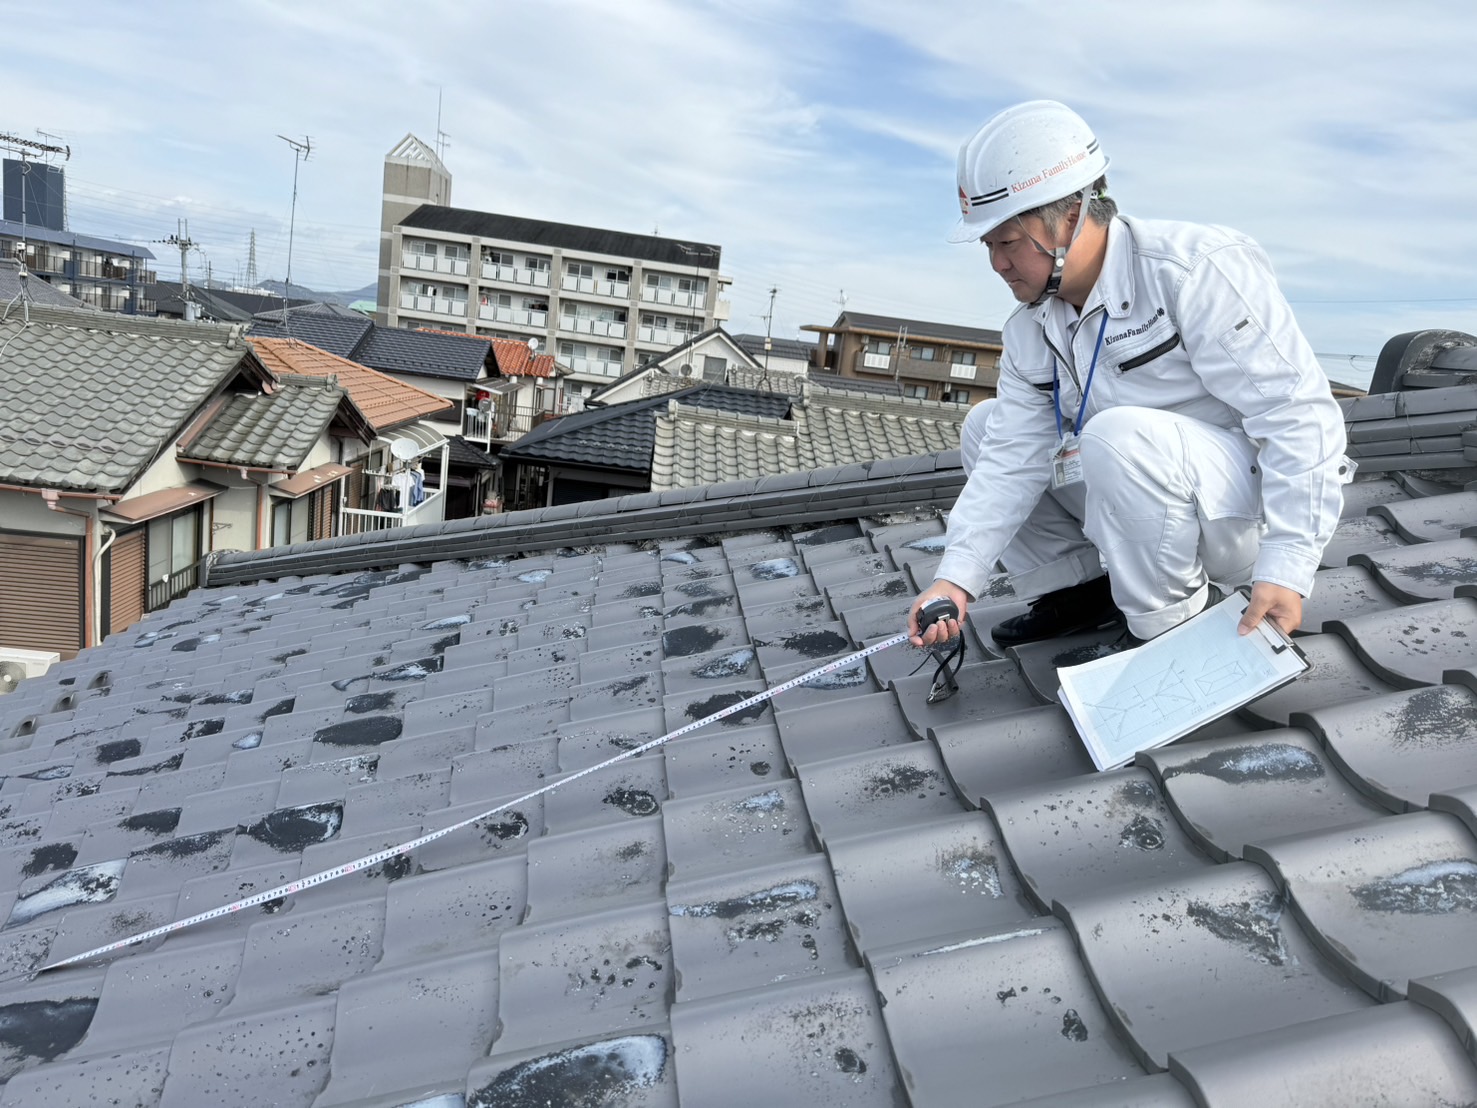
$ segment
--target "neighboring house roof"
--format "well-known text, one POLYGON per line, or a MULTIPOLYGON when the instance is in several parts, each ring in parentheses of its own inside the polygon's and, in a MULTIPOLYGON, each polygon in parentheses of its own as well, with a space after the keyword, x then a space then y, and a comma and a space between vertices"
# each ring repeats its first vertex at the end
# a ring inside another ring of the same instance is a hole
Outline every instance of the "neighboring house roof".
POLYGON ((642 393, 648 396, 702 380, 702 366, 692 366, 686 375, 680 369, 689 359, 687 353, 697 346, 709 344, 716 336, 733 357, 733 363, 727 367, 730 374, 736 369, 758 369, 758 364, 719 324, 707 330, 696 334, 663 352, 651 355, 642 363, 592 392, 587 400, 595 402, 640 378, 644 378, 642 393), (664 374, 669 374, 680 383, 672 387, 658 380, 664 374))
POLYGON ((382 372, 469 381, 481 378, 488 358, 488 339, 478 336, 446 331, 387 328, 341 306, 316 304, 290 312, 285 331, 280 310, 255 315, 250 337, 284 338, 289 336, 382 372))
POLYGON ((773 337, 767 340, 764 335, 744 334, 732 335, 734 341, 762 365, 764 358, 766 341, 771 342, 770 355, 774 357, 809 361, 813 359, 816 346, 815 340, 795 339, 773 337))
POLYGON ((298 470, 329 425, 349 394, 335 382, 313 377, 281 377, 272 394, 240 393, 229 396, 221 409, 179 452, 181 459, 290 472, 298 470))
POLYGON ((1001 331, 849 311, 841 313, 830 326, 809 325, 801 329, 829 332, 857 332, 874 335, 897 337, 900 332, 906 331, 906 339, 910 344, 925 343, 930 341, 959 343, 999 347, 1002 341, 1001 331))
POLYGON ((15 312, 0 328, 0 482, 78 491, 122 493, 185 427, 204 403, 240 372, 259 385, 269 379, 237 327, 38 306, 32 306, 29 326, 15 312))
MULTIPOLYGON (((6 1100, 88 1104, 105 1082, 108 1098, 147 1103, 317 1103, 939 1105, 1054 1097, 1061 1104, 1468 1103, 1477 1098, 1473 874, 1477 872, 1477 564, 1472 493, 1412 497, 1431 477, 1366 480, 1348 487, 1344 514, 1305 609, 1306 676, 1123 770, 1096 773, 1056 696, 1056 668, 1097 654, 1103 635, 991 650, 978 634, 1025 605, 1001 582, 972 606, 960 694, 931 706, 929 656, 897 646, 532 801, 521 796, 901 629, 911 597, 932 578, 963 472, 953 452, 360 535, 214 559, 203 588, 0 699, 5 966, 6 1100), (24 978, 42 963, 317 873, 473 816, 503 801, 511 809, 414 851, 90 965, 24 978)), ((1428 390, 1441 411, 1466 411, 1467 397, 1428 390)))
POLYGON ((904 398, 878 399, 872 396, 806 387, 805 397, 792 405, 788 419, 777 419, 722 413, 670 401, 667 410, 657 415, 651 465, 652 491, 709 484, 957 449, 966 408, 956 405, 904 398))
POLYGON ((756 389, 795 396, 801 395, 804 391, 808 379, 806 375, 775 370, 753 369, 742 366, 731 366, 727 373, 727 383, 734 387, 756 389))
POLYGON ((21 299, 23 288, 32 303, 55 307, 94 310, 81 300, 62 292, 47 281, 33 274, 29 274, 22 281, 20 265, 13 259, 0 258, 0 320, 22 314, 21 299))
POLYGON ((462 436, 452 436, 447 439, 449 446, 449 462, 453 465, 461 465, 487 469, 497 468, 502 464, 498 458, 469 442, 462 436))
POLYGON ((55 230, 19 222, 0 219, 0 236, 74 247, 138 259, 152 259, 156 256, 146 247, 69 231, 55 230))
MULTIPOLYGON (((246 322, 258 313, 276 310, 279 317, 283 298, 270 293, 214 288, 192 285, 190 291, 191 299, 199 305, 206 318, 221 322, 246 322)), ((147 287, 147 296, 154 300, 160 314, 182 316, 185 310, 181 284, 177 282, 159 281, 147 287)), ((291 299, 288 303, 293 310, 300 309, 314 302, 303 299, 291 299)))
MULTIPOLYGON (((503 450, 500 457, 539 462, 552 462, 646 472, 651 466, 657 412, 666 410, 667 396, 630 401, 608 407, 592 408, 545 422, 503 450)), ((781 417, 790 409, 790 398, 714 385, 696 385, 669 395, 682 399, 687 404, 727 411, 781 417)))
POLYGON ((285 328, 280 311, 259 314, 253 317, 250 330, 251 338, 293 338, 307 343, 341 357, 364 362, 358 355, 374 326, 373 321, 359 316, 345 317, 301 310, 289 310, 285 328))
POLYGON ((618 259, 635 259, 658 262, 689 270, 696 268, 715 269, 719 267, 721 248, 715 245, 552 222, 522 217, 426 204, 401 220, 402 227, 446 232, 538 247, 605 255, 618 259))
POLYGON ((416 330, 420 333, 450 335, 459 339, 472 338, 490 345, 497 368, 503 376, 525 376, 548 377, 562 376, 570 372, 568 368, 558 364, 553 356, 548 354, 532 354, 527 342, 517 340, 425 328, 416 330))
POLYGON ((418 419, 428 418, 445 411, 450 403, 446 399, 345 358, 340 357, 298 340, 259 338, 253 335, 251 341, 263 363, 277 373, 337 379, 376 432, 382 432, 418 419))

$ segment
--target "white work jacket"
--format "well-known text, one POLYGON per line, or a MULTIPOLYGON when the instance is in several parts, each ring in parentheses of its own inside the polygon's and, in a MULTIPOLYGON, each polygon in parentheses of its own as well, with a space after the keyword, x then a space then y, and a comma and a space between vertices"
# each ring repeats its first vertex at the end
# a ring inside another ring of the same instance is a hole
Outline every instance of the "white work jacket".
POLYGON ((1224 227, 1119 217, 1110 223, 1104 266, 1081 314, 1058 298, 1016 310, 1005 324, 997 394, 976 465, 950 516, 946 552, 935 574, 978 597, 1002 553, 1050 484, 1050 459, 1059 442, 1052 399, 1053 357, 1059 365, 1060 408, 1066 429, 1077 414, 1103 316, 1107 323, 1083 421, 1108 408, 1129 405, 1167 410, 1226 429, 1239 429, 1256 445, 1262 506, 1264 529, 1253 577, 1309 594, 1322 553, 1340 516, 1343 485, 1351 476, 1342 416, 1328 383, 1275 280, 1269 259, 1255 241, 1224 227))

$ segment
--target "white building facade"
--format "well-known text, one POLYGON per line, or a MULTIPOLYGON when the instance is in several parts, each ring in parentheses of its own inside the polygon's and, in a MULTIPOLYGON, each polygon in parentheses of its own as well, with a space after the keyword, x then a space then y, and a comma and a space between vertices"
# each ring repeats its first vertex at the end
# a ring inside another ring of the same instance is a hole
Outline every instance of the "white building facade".
POLYGON ((539 348, 572 370, 565 385, 572 398, 589 394, 639 365, 705 331, 729 315, 729 303, 722 295, 731 281, 720 274, 721 250, 718 246, 450 207, 450 175, 434 153, 410 135, 386 157, 382 216, 378 319, 389 326, 438 328, 539 343, 539 348), (416 195, 428 201, 414 206, 416 195))

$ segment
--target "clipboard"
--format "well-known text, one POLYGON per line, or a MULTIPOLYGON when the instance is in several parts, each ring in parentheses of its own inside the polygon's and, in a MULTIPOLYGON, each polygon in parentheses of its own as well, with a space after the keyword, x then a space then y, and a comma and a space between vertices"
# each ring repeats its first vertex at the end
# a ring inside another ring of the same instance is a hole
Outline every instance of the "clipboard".
POLYGON ((1253 633, 1242 637, 1236 630, 1248 600, 1237 592, 1138 648, 1058 670, 1059 696, 1099 771, 1128 765, 1138 752, 1169 743, 1297 678, 1310 666, 1299 646, 1266 618, 1253 633))

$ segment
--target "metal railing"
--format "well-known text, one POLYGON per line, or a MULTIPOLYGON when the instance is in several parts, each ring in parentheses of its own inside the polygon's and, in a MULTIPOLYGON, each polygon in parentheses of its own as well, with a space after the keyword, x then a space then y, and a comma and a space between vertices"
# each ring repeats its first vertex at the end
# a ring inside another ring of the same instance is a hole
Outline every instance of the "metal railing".
POLYGON ((420 504, 403 512, 386 512, 362 509, 344 508, 340 509, 339 535, 348 535, 393 528, 414 526, 418 524, 440 522, 444 519, 444 494, 439 490, 435 490, 420 504))
POLYGON ((516 309, 508 306, 485 304, 479 307, 478 318, 482 320, 509 323, 523 326, 543 328, 547 326, 547 311, 528 309, 516 309))
POLYGON ((641 301, 675 306, 704 308, 706 300, 706 292, 691 292, 659 287, 643 286, 641 301))
POLYGON ((469 440, 489 445, 494 442, 507 442, 519 438, 544 422, 577 409, 567 405, 564 411, 537 409, 525 405, 514 408, 506 407, 501 408, 495 407, 487 411, 467 410, 463 418, 463 436, 469 440))
POLYGON ((627 324, 623 321, 605 320, 588 317, 565 315, 560 318, 559 329, 567 333, 586 334, 624 339, 626 335, 627 324))
POLYGON ((147 594, 147 611, 152 612, 165 607, 173 600, 183 596, 198 586, 199 580, 199 562, 160 580, 149 584, 147 594))

